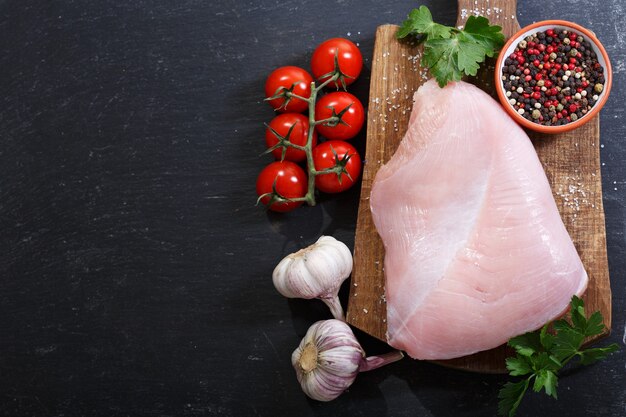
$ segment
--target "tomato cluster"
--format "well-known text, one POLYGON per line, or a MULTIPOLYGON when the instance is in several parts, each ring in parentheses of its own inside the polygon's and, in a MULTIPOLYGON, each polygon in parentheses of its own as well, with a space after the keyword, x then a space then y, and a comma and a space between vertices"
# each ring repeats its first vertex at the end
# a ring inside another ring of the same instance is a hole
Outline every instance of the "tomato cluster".
MULTIPOLYGON (((361 158, 354 146, 347 142, 358 134, 365 122, 365 111, 359 99, 345 91, 329 92, 317 100, 317 88, 313 82, 313 77, 304 69, 293 66, 285 66, 277 69, 270 74, 265 85, 266 101, 279 113, 267 126, 265 138, 268 151, 277 160, 263 169, 257 178, 256 189, 260 201, 273 211, 284 212, 293 210, 305 201, 305 197, 313 193, 312 184, 321 192, 336 193, 349 189, 360 177, 362 165, 361 158), (301 114, 308 111, 310 100, 314 100, 314 114, 301 114), (316 177, 308 181, 307 172, 316 177), (298 163, 306 163, 306 171, 298 163), (319 173, 326 170, 334 170, 328 173, 319 173)), ((363 63, 361 53, 356 45, 347 39, 333 38, 324 42, 317 47, 312 56, 312 72, 318 83, 337 89, 351 85, 360 74, 363 63)))

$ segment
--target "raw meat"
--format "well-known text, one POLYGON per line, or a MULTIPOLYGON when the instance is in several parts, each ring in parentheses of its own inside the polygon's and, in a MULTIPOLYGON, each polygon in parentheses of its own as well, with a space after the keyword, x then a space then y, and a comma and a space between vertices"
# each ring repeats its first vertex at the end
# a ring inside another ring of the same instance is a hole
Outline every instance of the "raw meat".
POLYGON ((449 359, 496 347, 508 341, 511 337, 534 330, 563 313, 573 294, 581 295, 586 289, 588 278, 580 259, 559 215, 548 181, 529 138, 492 98, 471 84, 458 81, 442 89, 431 79, 417 91, 407 133, 390 161, 378 171, 373 184, 370 201, 373 220, 386 248, 385 261, 388 343, 418 359, 449 359))

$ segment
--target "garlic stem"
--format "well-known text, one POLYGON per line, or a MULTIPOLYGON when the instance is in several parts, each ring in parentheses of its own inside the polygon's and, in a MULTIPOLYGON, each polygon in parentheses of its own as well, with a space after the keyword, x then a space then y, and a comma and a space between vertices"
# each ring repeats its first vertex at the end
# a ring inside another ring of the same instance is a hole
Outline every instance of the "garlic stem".
POLYGON ((370 371, 389 364, 397 361, 402 359, 405 355, 400 351, 394 351, 381 355, 375 356, 371 356, 363 359, 359 367, 359 372, 363 372, 370 371))
POLYGON ((337 296, 336 295, 331 297, 325 298, 320 298, 330 309, 332 314, 334 318, 338 320, 345 321, 345 317, 343 309, 337 296))

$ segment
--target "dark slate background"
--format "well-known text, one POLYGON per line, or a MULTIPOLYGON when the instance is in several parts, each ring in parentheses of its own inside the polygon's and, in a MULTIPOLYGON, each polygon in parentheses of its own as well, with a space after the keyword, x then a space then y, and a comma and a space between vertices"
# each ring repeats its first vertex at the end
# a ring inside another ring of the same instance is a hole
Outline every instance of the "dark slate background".
MULTIPOLYGON (((416 1, 309 1, 145 0, 0 0, 0 416, 327 416, 494 416, 497 392, 505 377, 464 373, 409 360, 360 376, 349 392, 331 403, 310 402, 301 392, 290 364, 290 354, 312 322, 330 317, 320 302, 288 301, 277 294, 271 283, 271 270, 281 257, 314 241, 320 234, 330 234, 352 246, 359 189, 283 216, 268 214, 254 205, 254 178, 269 159, 256 156, 263 151, 263 124, 274 114, 262 100, 264 78, 276 67, 290 64, 308 68, 310 53, 320 41, 340 35, 360 43, 367 69, 352 90, 366 103, 375 28, 378 24, 400 22, 416 1)), ((613 60, 615 79, 612 96, 602 113, 602 170, 613 297, 613 334, 607 342, 618 342, 623 348, 604 363, 565 373, 559 384, 559 401, 532 394, 522 404, 519 416, 626 416, 625 334, 626 228, 626 129, 623 123, 626 76, 623 0, 519 0, 521 25, 549 18, 564 18, 582 23, 597 33, 613 60)), ((455 1, 427 1, 437 20, 452 25, 456 15, 455 1)), ((388 348, 358 332, 369 354, 384 352, 388 348)), ((356 140, 363 151, 364 134, 356 140)))

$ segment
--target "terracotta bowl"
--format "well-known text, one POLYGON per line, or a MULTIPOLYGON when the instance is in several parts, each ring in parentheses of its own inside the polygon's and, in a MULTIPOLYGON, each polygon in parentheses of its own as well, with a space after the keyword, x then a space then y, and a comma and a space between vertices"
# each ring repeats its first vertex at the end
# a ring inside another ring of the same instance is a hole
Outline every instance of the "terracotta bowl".
POLYGON ((560 133, 575 129, 588 122, 598 113, 605 103, 610 93, 612 82, 612 68, 606 50, 592 32, 577 24, 561 20, 545 20, 525 27, 512 36, 504 46, 497 59, 495 75, 495 83, 498 96, 507 113, 519 124, 528 129, 545 133, 560 133), (591 44, 599 62, 604 69, 605 82, 603 90, 599 96, 598 100, 589 112, 575 121, 559 126, 544 126, 526 119, 515 110, 506 97, 501 77, 504 61, 515 49, 520 41, 530 35, 546 30, 551 28, 571 30, 584 36, 591 44))

